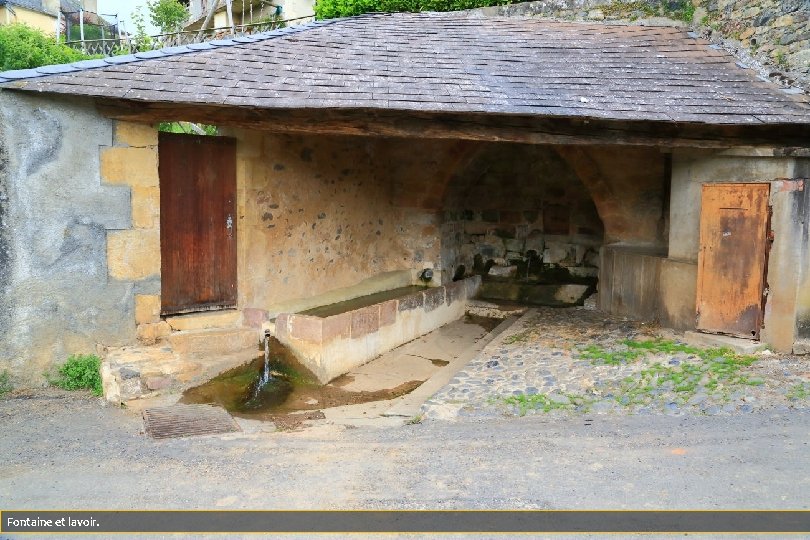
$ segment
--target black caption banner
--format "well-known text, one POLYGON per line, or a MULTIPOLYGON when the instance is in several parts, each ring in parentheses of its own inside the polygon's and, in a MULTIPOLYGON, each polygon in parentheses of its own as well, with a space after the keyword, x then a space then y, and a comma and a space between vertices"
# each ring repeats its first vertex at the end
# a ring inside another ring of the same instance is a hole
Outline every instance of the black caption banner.
POLYGON ((15 533, 217 533, 221 532, 304 533, 533 533, 810 533, 810 511, 1 511, 0 532, 15 533))

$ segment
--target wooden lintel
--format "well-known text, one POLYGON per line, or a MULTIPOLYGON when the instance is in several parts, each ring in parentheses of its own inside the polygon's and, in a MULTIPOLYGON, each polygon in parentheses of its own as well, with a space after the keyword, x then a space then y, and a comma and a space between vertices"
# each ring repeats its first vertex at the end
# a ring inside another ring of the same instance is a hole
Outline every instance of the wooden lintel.
POLYGON ((148 103, 125 100, 100 100, 95 103, 102 114, 113 119, 149 123, 178 120, 271 132, 439 139, 452 139, 562 145, 637 145, 666 147, 725 148, 742 145, 805 146, 810 134, 810 125, 719 125, 691 124, 655 121, 624 121, 570 117, 544 117, 484 114, 436 113, 358 109, 266 109, 166 103, 148 103))

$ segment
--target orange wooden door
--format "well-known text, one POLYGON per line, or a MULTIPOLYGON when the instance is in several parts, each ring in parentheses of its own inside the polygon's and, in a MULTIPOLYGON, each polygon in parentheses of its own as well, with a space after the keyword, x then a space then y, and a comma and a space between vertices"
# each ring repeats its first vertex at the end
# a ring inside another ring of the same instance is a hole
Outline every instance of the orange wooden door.
POLYGON ((703 186, 700 228, 700 248, 698 266, 697 301, 697 329, 705 331, 758 339, 763 317, 762 311, 767 257, 767 241, 769 184, 708 184, 703 186))
POLYGON ((233 138, 160 133, 159 144, 159 172, 161 192, 160 236, 161 240, 161 302, 163 315, 232 307, 236 306, 236 213, 235 209, 236 179, 235 158, 236 144, 233 138))

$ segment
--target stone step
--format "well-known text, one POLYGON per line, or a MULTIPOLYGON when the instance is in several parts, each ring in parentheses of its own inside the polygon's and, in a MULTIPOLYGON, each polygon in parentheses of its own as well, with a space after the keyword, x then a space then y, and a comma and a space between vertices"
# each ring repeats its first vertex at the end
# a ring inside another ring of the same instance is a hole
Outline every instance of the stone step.
POLYGON ((230 354, 248 350, 258 350, 262 339, 262 332, 257 329, 236 327, 238 328, 220 328, 174 332, 166 338, 174 353, 182 355, 230 354))
POLYGON ((721 335, 704 333, 697 331, 686 331, 684 334, 684 341, 688 344, 694 346, 707 348, 729 348, 740 354, 753 354, 766 348, 766 344, 750 339, 721 335))
POLYGON ((166 321, 174 331, 178 331, 201 330, 213 328, 233 328, 238 327, 241 321, 241 312, 237 310, 224 310, 189 314, 166 317, 166 321))
POLYGON ((119 403, 176 394, 188 388, 204 383, 223 372, 246 363, 261 355, 261 352, 251 347, 238 352, 184 355, 175 353, 170 347, 158 345, 147 347, 126 347, 109 351, 101 367, 102 383, 105 397, 108 401, 119 403))

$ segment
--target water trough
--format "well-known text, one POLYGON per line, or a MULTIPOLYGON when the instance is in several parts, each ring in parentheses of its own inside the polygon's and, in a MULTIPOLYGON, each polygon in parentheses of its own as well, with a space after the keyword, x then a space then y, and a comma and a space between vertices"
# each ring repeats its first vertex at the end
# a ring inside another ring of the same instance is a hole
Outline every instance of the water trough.
POLYGON ((481 277, 475 276, 441 286, 426 288, 410 287, 368 295, 345 302, 320 307, 297 313, 279 313, 270 333, 291 350, 299 361, 317 377, 320 382, 325 383, 384 353, 462 317, 468 300, 476 295, 481 285, 481 277))

